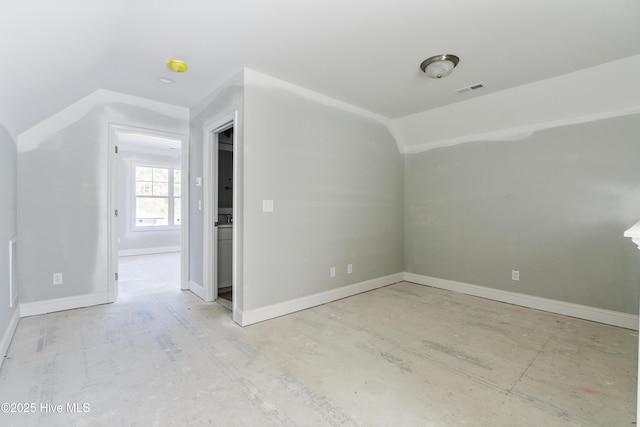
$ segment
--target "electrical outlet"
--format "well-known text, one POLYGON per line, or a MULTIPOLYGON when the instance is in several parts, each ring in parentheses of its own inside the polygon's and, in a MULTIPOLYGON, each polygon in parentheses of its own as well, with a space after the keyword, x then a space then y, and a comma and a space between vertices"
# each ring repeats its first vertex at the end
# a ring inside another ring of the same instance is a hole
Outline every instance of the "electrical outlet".
POLYGON ((352 264, 348 264, 347 268, 347 272, 348 274, 352 274, 353 272, 353 266, 352 264))
POLYGON ((331 267, 330 270, 330 278, 332 278, 336 277, 336 269, 335 267, 331 267))
POLYGON ((512 280, 515 281, 519 281, 520 279, 520 274, 519 270, 512 270, 512 280))
POLYGON ((262 207, 262 211, 265 212, 273 212, 274 210, 274 201, 272 200, 263 200, 262 207))
POLYGON ((54 273, 53 276, 53 285, 59 285, 63 283, 63 274, 61 273, 54 273))

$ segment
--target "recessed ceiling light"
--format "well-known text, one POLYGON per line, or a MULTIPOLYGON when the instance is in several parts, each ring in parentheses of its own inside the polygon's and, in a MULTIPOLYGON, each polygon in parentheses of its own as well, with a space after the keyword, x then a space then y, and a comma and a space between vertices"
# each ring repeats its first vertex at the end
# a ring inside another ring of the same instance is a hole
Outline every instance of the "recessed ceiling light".
POLYGON ((188 71, 188 66, 186 62, 178 60, 170 60, 167 65, 173 71, 179 73, 183 73, 188 71))
POLYGON ((170 78, 162 76, 158 77, 157 76, 157 80, 162 83, 167 84, 175 83, 174 82, 174 80, 170 78))

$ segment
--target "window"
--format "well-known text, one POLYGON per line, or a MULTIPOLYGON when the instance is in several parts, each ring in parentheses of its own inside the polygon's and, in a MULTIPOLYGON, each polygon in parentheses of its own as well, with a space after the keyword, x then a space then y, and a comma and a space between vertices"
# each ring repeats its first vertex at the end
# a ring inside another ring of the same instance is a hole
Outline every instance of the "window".
POLYGON ((150 228, 154 227, 173 228, 181 225, 181 170, 168 167, 145 166, 135 165, 135 228, 150 228))

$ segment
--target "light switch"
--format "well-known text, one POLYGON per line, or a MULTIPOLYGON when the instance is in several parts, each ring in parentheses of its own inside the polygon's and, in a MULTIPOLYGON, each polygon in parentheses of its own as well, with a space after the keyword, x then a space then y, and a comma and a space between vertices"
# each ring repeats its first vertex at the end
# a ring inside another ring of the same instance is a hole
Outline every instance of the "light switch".
POLYGON ((196 177, 195 179, 195 183, 196 187, 202 187, 202 177, 196 177))
POLYGON ((274 201, 272 200, 263 200, 262 208, 263 212, 273 212, 274 210, 274 201))

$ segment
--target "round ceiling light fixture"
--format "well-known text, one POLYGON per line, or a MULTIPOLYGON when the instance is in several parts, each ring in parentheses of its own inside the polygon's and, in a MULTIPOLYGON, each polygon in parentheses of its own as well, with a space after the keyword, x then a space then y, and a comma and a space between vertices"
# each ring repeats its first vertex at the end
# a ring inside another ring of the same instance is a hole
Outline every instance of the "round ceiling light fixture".
POLYGON ((173 71, 179 73, 184 73, 188 71, 188 66, 186 62, 178 60, 170 60, 167 65, 173 71))
POLYGON ((444 54, 431 57, 425 60, 420 64, 420 68, 431 78, 439 79, 448 76, 459 63, 459 57, 451 54, 444 54))

